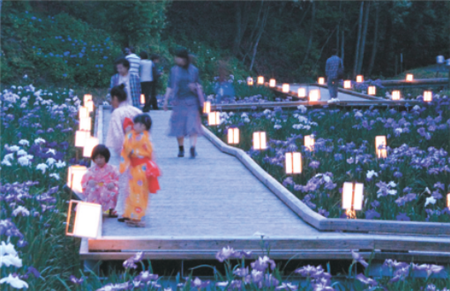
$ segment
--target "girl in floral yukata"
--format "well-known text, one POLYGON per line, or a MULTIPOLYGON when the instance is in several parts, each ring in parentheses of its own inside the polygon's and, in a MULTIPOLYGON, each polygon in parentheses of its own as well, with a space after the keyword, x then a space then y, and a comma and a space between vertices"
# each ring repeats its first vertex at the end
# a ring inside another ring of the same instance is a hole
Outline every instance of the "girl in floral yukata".
MULTIPOLYGON (((142 221, 142 217, 146 214, 149 200, 149 193, 154 194, 160 189, 157 178, 161 174, 156 164, 152 159, 153 148, 150 139, 149 131, 152 123, 150 116, 146 114, 140 114, 135 117, 133 129, 126 134, 121 156, 120 170, 121 174, 130 168, 129 195, 125 202, 125 210, 123 218, 129 226, 146 226, 142 221)), ((129 121, 124 121, 124 131, 129 127, 129 121)))
POLYGON ((93 148, 91 157, 94 165, 90 167, 82 179, 82 187, 86 202, 96 203, 102 205, 102 209, 108 213, 110 217, 118 217, 114 210, 117 200, 119 182, 119 172, 117 168, 109 164, 108 163, 110 156, 110 152, 106 146, 100 144, 93 148))

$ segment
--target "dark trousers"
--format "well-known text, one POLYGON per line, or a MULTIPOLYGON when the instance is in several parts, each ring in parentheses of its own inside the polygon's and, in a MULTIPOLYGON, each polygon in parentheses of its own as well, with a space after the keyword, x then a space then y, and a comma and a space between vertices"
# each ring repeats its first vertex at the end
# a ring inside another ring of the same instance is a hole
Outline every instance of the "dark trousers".
POLYGON ((145 104, 143 110, 145 112, 149 111, 152 106, 154 110, 158 110, 158 106, 156 96, 156 84, 153 82, 148 81, 150 82, 141 82, 141 86, 142 94, 144 94, 145 98, 145 104))

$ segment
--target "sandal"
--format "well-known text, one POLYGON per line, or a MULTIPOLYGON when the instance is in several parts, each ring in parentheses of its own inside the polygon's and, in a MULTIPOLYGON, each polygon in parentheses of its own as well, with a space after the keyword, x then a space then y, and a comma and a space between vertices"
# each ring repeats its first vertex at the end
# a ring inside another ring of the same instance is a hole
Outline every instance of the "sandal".
POLYGON ((119 217, 118 216, 117 212, 113 209, 109 209, 109 212, 108 217, 115 218, 119 217))
POLYGON ((126 225, 132 227, 145 227, 145 222, 144 222, 140 220, 135 220, 129 219, 131 220, 126 221, 126 225))
POLYGON ((123 217, 121 218, 119 218, 118 221, 120 222, 124 222, 130 220, 129 218, 123 217))

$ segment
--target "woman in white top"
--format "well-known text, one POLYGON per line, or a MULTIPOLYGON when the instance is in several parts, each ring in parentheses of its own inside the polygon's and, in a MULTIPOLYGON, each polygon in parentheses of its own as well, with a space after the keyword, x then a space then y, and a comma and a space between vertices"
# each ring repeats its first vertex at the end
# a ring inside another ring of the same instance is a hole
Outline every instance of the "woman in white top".
POLYGON ((144 51, 140 53, 141 60, 140 62, 139 73, 141 84, 142 94, 146 95, 145 96, 145 104, 143 110, 143 112, 147 112, 150 110, 151 104, 150 96, 152 91, 153 83, 153 76, 152 71, 153 63, 152 61, 148 59, 148 54, 144 51))

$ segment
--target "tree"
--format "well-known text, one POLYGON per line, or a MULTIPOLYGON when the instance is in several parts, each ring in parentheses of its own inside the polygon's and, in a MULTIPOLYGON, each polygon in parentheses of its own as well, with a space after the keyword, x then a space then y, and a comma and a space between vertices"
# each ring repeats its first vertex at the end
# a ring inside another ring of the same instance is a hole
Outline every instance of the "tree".
POLYGON ((358 70, 358 65, 360 49, 361 41, 361 36, 363 20, 364 6, 364 1, 361 1, 360 8, 358 24, 358 30, 356 46, 355 52, 355 56, 353 73, 353 77, 354 77, 359 73, 358 70))

